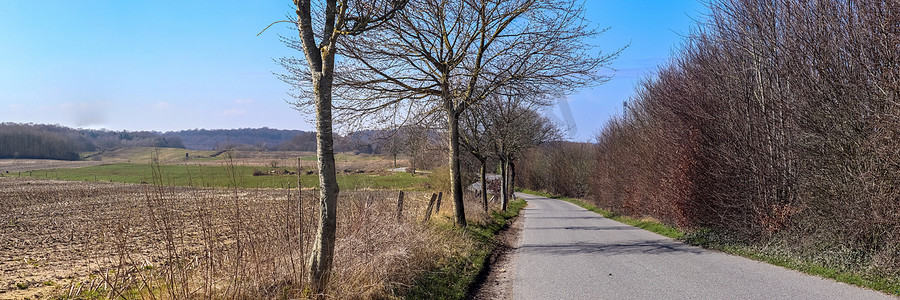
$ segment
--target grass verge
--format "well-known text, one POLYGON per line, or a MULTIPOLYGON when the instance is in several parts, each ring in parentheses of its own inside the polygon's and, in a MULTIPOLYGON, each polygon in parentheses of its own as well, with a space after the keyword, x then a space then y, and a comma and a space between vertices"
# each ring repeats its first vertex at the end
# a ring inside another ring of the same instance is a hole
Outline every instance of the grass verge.
POLYGON ((465 299, 480 273, 485 270, 488 258, 496 246, 494 239, 497 234, 508 226, 511 219, 517 216, 526 205, 525 200, 510 201, 508 212, 492 212, 490 221, 485 224, 471 224, 462 230, 466 235, 477 243, 475 250, 447 261, 435 270, 428 272, 417 280, 406 293, 406 299, 465 299))
POLYGON ((613 212, 599 208, 591 204, 579 199, 564 197, 526 189, 516 189, 520 192, 566 201, 572 203, 616 221, 680 240, 688 244, 743 257, 802 272, 811 275, 832 279, 836 281, 871 289, 894 295, 900 295, 900 278, 877 274, 865 274, 857 272, 843 271, 836 268, 816 263, 811 260, 778 253, 761 248, 743 244, 730 242, 724 242, 708 229, 703 229, 687 232, 655 220, 641 219, 619 215, 613 212))
POLYGON ((786 252, 783 247, 762 247, 731 241, 708 229, 701 229, 686 234, 681 240, 689 244, 719 251, 767 263, 802 272, 811 275, 832 279, 836 281, 879 291, 900 297, 900 278, 878 273, 847 270, 839 266, 818 263, 816 257, 796 256, 786 252))

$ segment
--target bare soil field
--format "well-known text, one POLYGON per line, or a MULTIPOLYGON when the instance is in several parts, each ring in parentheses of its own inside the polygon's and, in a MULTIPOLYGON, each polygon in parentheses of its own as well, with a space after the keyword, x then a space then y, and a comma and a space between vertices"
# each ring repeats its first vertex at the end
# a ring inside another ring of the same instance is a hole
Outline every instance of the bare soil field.
MULTIPOLYGON (((115 298, 124 296, 143 299, 304 297, 302 273, 313 235, 315 190, 304 191, 299 201, 297 191, 274 189, 206 189, 108 183, 75 182, 7 177, 0 181, 0 299, 44 298, 52 296, 83 297, 99 296, 115 298)), ((342 191, 334 276, 327 294, 340 298, 381 298, 398 296, 420 274, 447 258, 469 251, 472 243, 458 232, 421 223, 429 192, 406 192, 403 214, 397 219, 397 191, 379 190, 375 191, 342 191)), ((453 204, 446 202, 436 222, 448 221, 453 204)))

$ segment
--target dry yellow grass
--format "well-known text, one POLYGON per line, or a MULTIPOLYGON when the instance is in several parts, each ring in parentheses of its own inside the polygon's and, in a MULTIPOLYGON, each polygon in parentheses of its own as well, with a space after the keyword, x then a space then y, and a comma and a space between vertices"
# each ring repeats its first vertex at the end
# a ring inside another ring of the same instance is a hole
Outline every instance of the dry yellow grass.
MULTIPOLYGON (((114 298, 122 296, 144 299, 231 298, 251 299, 304 297, 302 272, 314 228, 315 190, 304 191, 300 202, 296 190, 263 189, 249 190, 207 189, 26 179, 0 178, 0 220, 4 220, 0 237, 3 256, 0 261, 0 298, 91 295, 114 298)), ((416 277, 448 258, 470 251, 474 244, 463 234, 444 225, 425 224, 421 221, 430 192, 407 192, 402 218, 397 218, 397 191, 343 191, 340 198, 338 235, 333 278, 327 292, 329 297, 344 299, 392 298, 399 296, 416 277)), ((445 198, 440 213, 431 222, 449 224, 452 202, 445 198)), ((477 222, 488 217, 473 206, 469 210, 470 219, 477 222)))

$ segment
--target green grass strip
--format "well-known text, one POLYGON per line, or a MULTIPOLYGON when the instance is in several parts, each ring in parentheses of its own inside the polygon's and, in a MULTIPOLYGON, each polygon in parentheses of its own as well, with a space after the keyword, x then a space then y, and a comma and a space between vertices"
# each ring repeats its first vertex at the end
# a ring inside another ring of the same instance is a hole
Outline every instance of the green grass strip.
POLYGON ((482 225, 468 225, 463 231, 478 243, 476 250, 465 257, 454 257, 435 270, 428 272, 416 281, 406 293, 405 299, 465 299, 470 289, 476 280, 480 272, 485 269, 489 256, 496 246, 494 239, 499 232, 509 226, 510 219, 515 218, 526 205, 526 201, 519 199, 509 203, 508 210, 504 212, 492 212, 492 221, 482 225))
POLYGON ((719 250, 728 253, 803 272, 809 274, 832 279, 836 281, 871 289, 894 295, 900 295, 900 278, 875 274, 867 274, 863 273, 842 271, 835 268, 826 266, 805 260, 792 257, 758 251, 744 246, 700 245, 706 248, 719 250))
MULTIPOLYGON (((285 170, 296 171, 296 168, 277 168, 235 165, 159 165, 159 169, 164 185, 203 187, 232 187, 236 185, 239 188, 296 188, 298 175, 294 175, 269 172, 273 170, 281 171, 285 170), (265 176, 254 176, 254 171, 262 172, 265 176)), ((154 183, 150 164, 121 163, 66 169, 42 170, 22 174, 37 178, 42 178, 75 181, 89 181, 132 183, 154 183)), ((402 172, 393 173, 343 173, 337 174, 338 183, 341 188, 347 190, 371 188, 372 189, 391 189, 424 190, 428 177, 402 172)), ((304 174, 300 175, 303 187, 318 187, 318 174, 304 174)))

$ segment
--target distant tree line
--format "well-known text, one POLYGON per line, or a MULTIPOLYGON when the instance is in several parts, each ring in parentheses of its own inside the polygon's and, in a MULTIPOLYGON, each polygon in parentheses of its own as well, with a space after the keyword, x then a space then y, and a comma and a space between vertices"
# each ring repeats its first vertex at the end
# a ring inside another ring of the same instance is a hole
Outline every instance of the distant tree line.
POLYGON ((46 159, 76 160, 81 159, 80 152, 86 152, 113 149, 123 147, 162 147, 185 148, 179 137, 164 137, 157 133, 142 131, 137 132, 77 129, 56 125, 5 123, 0 123, 0 158, 23 158, 46 159))
MULTIPOLYGON (((366 130, 349 133, 345 136, 334 134, 334 149, 338 152, 355 152, 369 154, 384 154, 384 144, 388 142, 392 138, 391 134, 392 130, 366 130)), ((274 146, 269 150, 290 151, 316 151, 316 132, 310 132, 300 131, 290 139, 280 144, 274 146)))
MULTIPOLYGON (((198 129, 162 133, 151 131, 117 131, 86 129, 75 129, 59 125, 0 123, 0 158, 36 158, 78 160, 81 152, 100 151, 126 147, 155 147, 184 148, 194 150, 222 150, 231 149, 253 151, 316 151, 316 133, 297 130, 284 130, 267 128, 225 129, 212 130, 198 129)), ((412 160, 420 168, 429 169, 436 164, 424 147, 441 134, 437 131, 415 126, 408 126, 397 129, 379 130, 368 130, 349 133, 345 136, 335 134, 335 150, 339 152, 353 152, 369 154, 391 154, 417 158, 412 160)))
POLYGON ((710 19, 690 37, 679 54, 651 80, 646 80, 625 107, 624 114, 611 120, 597 138, 597 147, 592 150, 569 149, 556 144, 557 150, 535 149, 524 160, 536 166, 522 169, 521 184, 574 196, 585 196, 601 206, 624 214, 653 217, 687 229, 707 229, 736 241, 766 245, 777 244, 795 254, 809 255, 859 270, 876 270, 897 274, 900 267, 900 116, 900 2, 871 0, 773 1, 719 1, 710 2, 710 19), (583 160, 557 160, 558 164, 572 164, 553 176, 540 173, 547 156, 571 151, 583 160), (593 171, 572 187, 565 187, 569 173, 586 166, 593 171))
POLYGON ((76 160, 80 159, 80 150, 89 151, 92 144, 78 142, 83 142, 83 140, 72 139, 59 131, 43 130, 39 126, 19 125, 12 125, 4 123, 0 128, 0 158, 25 158, 38 159, 42 158, 66 160, 76 160))
MULTIPOLYGON (((264 127, 262 128, 218 129, 196 129, 168 132, 162 135, 168 137, 177 137, 183 141, 185 148, 195 150, 222 150, 240 148, 243 150, 279 150, 280 145, 288 143, 297 136, 310 133, 299 130, 283 130, 264 127)), ((308 150, 306 149, 285 149, 288 150, 308 150)))
POLYGON ((530 189, 543 190, 549 193, 571 197, 583 197, 591 192, 589 179, 597 173, 595 167, 597 146, 592 143, 584 143, 560 141, 556 141, 524 150, 521 156, 519 170, 520 175, 516 180, 519 185, 530 189))

